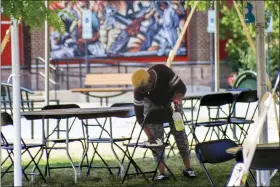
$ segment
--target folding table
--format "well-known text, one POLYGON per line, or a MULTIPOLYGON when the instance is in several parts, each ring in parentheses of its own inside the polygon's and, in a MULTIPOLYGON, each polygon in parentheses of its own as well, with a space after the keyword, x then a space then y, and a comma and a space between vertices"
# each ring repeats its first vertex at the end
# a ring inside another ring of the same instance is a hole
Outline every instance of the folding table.
MULTIPOLYGON (((46 110, 36 111, 22 112, 21 115, 25 117, 28 120, 44 119, 55 119, 58 117, 68 119, 66 118, 76 117, 80 119, 80 120, 93 119, 103 118, 114 117, 119 117, 127 115, 130 111, 135 109, 132 107, 101 107, 97 108, 82 108, 64 109, 46 110)), ((123 166, 120 161, 115 151, 113 146, 112 129, 112 125, 110 122, 110 129, 111 149, 119 164, 121 169, 123 169, 123 166)), ((83 164, 83 158, 80 164, 78 168, 79 169, 76 169, 71 159, 69 159, 70 162, 74 171, 74 176, 75 182, 76 184, 78 176, 80 173, 80 169, 82 162, 83 164)), ((69 141, 69 138, 66 134, 66 146, 68 158, 69 158, 69 149, 68 145, 69 141)), ((88 149, 88 143, 85 150, 87 150, 83 153, 83 157, 84 158, 88 149)), ((43 137, 45 133, 44 130, 44 122, 43 125, 42 129, 43 137)), ((68 131, 69 129, 68 125, 65 130, 68 131)))

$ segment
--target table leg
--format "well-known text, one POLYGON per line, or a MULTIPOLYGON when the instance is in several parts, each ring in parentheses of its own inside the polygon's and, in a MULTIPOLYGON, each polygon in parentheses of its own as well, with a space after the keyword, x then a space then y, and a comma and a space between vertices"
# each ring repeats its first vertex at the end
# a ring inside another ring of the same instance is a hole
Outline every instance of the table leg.
POLYGON ((80 120, 82 121, 82 128, 86 127, 85 128, 85 133, 86 139, 85 144, 85 148, 82 156, 81 163, 80 163, 78 168, 79 174, 79 176, 81 172, 81 168, 83 164, 83 163, 88 151, 89 147, 88 140, 89 136, 87 123, 88 123, 87 119, 85 124, 83 121, 84 120, 80 120))
POLYGON ((75 166, 72 159, 71 158, 70 154, 69 153, 69 123, 66 123, 66 154, 69 161, 74 171, 74 179, 76 184, 77 182, 78 174, 75 166))
POLYGON ((113 140, 112 125, 112 119, 111 116, 109 120, 110 120, 109 124, 110 122, 110 137, 111 145, 111 149, 114 155, 117 160, 117 161, 120 166, 120 170, 121 178, 123 178, 124 174, 124 167, 116 153, 114 149, 114 145, 112 144, 114 144, 113 140))

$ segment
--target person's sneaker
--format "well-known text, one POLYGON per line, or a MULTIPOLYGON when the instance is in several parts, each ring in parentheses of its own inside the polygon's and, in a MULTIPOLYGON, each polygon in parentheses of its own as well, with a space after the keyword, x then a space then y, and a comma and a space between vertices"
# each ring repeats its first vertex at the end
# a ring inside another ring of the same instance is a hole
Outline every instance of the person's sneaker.
POLYGON ((189 178, 193 178, 196 177, 195 172, 190 168, 188 169, 184 169, 183 171, 183 175, 189 178))
POLYGON ((158 147, 163 146, 163 142, 159 139, 155 140, 157 142, 155 143, 150 143, 149 141, 145 141, 144 144, 144 146, 149 147, 158 147))
POLYGON ((162 174, 158 175, 156 178, 155 176, 155 181, 167 180, 170 178, 165 174, 162 174))

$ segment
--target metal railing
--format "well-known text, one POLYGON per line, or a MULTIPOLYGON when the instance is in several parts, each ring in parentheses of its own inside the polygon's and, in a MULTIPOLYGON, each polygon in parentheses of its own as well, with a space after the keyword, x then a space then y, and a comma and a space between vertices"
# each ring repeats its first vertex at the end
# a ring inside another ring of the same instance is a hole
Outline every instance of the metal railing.
MULTIPOLYGON (((86 72, 93 73, 94 73, 94 68, 107 67, 112 67, 116 68, 118 74, 119 72, 128 73, 130 67, 131 68, 147 68, 151 66, 157 64, 154 62, 134 62, 126 60, 108 59, 89 59, 89 65, 91 66, 86 66, 84 58, 68 58, 64 59, 52 59, 52 64, 57 68, 61 68, 66 70, 62 73, 66 80, 64 82, 66 85, 66 89, 69 90, 70 88, 70 78, 73 77, 78 77, 79 81, 80 87, 84 87, 83 82, 84 77, 86 76, 86 72), (76 72, 71 72, 71 68, 76 70, 76 72)), ((203 70, 201 67, 197 67, 194 65, 210 65, 210 61, 193 62, 187 61, 189 62, 174 62, 172 66, 175 67, 185 66, 189 66, 191 69, 191 77, 194 78, 194 75, 192 74, 194 69, 199 68, 199 71, 201 71, 201 76, 203 76, 203 70)))
MULTIPOLYGON (((36 76, 36 90, 39 90, 39 87, 40 77, 44 77, 45 79, 45 73, 39 70, 45 67, 45 59, 44 59, 41 57, 35 57, 37 58, 32 58, 32 60, 35 60, 35 72, 31 70, 34 69, 30 67, 29 70, 30 74, 35 74, 36 76)), ((64 70, 53 65, 54 64, 49 64, 50 72, 51 77, 50 75, 49 82, 54 86, 55 94, 57 89, 57 88, 59 85, 60 76, 61 77, 63 77, 63 74, 64 70)))

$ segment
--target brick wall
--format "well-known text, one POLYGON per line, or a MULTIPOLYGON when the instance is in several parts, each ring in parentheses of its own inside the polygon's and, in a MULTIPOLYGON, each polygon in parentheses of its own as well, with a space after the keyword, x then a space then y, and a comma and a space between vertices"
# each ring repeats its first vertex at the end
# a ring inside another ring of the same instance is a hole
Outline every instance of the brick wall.
POLYGON ((24 25, 23 26, 23 40, 24 46, 23 48, 24 62, 22 62, 26 65, 29 65, 31 62, 31 38, 30 31, 29 27, 28 27, 24 25))
POLYGON ((34 29, 31 33, 31 56, 32 58, 36 58, 36 57, 40 56, 44 58, 44 39, 45 41, 44 32, 44 27, 40 28, 42 29, 34 29))
POLYGON ((209 56, 210 50, 210 37, 208 32, 207 31, 207 13, 201 12, 195 12, 190 22, 189 29, 188 27, 189 37, 189 46, 190 44, 189 51, 189 56, 191 61, 209 61, 210 59, 210 54, 209 56))

